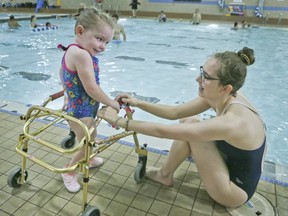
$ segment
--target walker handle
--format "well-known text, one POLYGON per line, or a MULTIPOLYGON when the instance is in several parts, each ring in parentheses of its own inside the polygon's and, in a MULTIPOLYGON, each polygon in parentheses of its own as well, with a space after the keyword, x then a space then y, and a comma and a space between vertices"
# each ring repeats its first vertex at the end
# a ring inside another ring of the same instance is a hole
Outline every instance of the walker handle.
POLYGON ((61 91, 56 93, 49 96, 50 97, 52 101, 57 99, 63 96, 64 94, 64 90, 61 91))

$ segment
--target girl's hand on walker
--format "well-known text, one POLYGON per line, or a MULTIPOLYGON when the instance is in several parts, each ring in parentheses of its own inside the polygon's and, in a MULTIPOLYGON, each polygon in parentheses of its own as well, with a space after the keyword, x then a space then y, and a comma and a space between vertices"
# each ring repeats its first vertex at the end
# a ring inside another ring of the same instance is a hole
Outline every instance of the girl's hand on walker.
POLYGON ((111 107, 117 111, 118 114, 120 110, 120 105, 117 100, 113 100, 113 101, 110 105, 111 107))
POLYGON ((97 116, 100 118, 101 118, 107 121, 109 124, 113 125, 115 122, 119 117, 116 110, 109 106, 103 106, 98 112, 97 116))

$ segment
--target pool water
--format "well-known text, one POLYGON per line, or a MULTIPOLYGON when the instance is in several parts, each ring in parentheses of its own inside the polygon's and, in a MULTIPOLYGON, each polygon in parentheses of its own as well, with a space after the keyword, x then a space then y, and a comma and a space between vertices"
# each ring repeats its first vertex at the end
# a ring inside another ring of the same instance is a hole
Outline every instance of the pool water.
MULTIPOLYGON (((278 164, 288 165, 288 119, 287 115, 288 105, 288 62, 288 33, 287 29, 260 27, 235 31, 229 30, 232 25, 224 24, 202 24, 198 26, 191 25, 186 22, 179 22, 159 23, 154 20, 128 19, 121 19, 120 24, 124 25, 127 35, 127 43, 110 43, 105 52, 99 55, 101 74, 101 85, 104 91, 112 97, 123 91, 129 92, 142 99, 153 102, 173 104, 182 103, 195 97, 198 93, 198 85, 195 79, 199 72, 199 66, 204 64, 208 56, 215 52, 228 50, 237 51, 245 46, 255 49, 256 62, 248 68, 248 74, 242 92, 255 104, 267 125, 267 132, 268 149, 265 160, 278 164)), ((49 95, 61 90, 58 72, 63 52, 56 48, 58 44, 68 45, 74 41, 74 35, 73 31, 75 20, 67 18, 62 19, 38 20, 44 23, 48 21, 59 26, 59 30, 31 33, 29 26, 29 21, 19 21, 23 28, 16 30, 7 30, 7 24, 1 24, 0 29, 0 99, 12 100, 28 104, 39 104, 49 95)), ((134 116, 137 119, 146 119, 154 121, 167 123, 168 121, 156 118, 137 109, 134 116)), ((54 106, 61 106, 61 101, 54 106)))

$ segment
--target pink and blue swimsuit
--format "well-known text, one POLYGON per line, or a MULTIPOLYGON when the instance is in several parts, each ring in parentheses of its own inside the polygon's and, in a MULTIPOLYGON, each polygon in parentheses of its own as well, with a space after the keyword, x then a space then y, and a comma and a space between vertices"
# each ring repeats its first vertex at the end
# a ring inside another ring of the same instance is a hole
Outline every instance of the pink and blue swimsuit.
MULTIPOLYGON (((65 60, 66 51, 72 46, 76 46, 82 49, 78 44, 70 44, 67 48, 64 55, 62 59, 62 75, 63 80, 66 90, 65 90, 68 96, 67 114, 77 118, 91 117, 95 118, 99 107, 99 102, 90 97, 86 92, 82 83, 78 75, 77 71, 72 71, 68 69, 66 65, 65 60)), ((93 66, 95 75, 96 83, 100 86, 98 59, 95 57, 91 56, 93 62, 93 66)))

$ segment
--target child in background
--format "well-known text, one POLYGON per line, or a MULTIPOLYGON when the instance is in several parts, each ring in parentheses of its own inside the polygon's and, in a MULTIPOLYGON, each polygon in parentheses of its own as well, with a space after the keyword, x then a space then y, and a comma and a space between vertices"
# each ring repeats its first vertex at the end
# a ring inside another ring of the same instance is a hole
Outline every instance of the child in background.
POLYGON ((121 35, 122 33, 123 41, 126 41, 126 33, 124 27, 122 25, 118 24, 119 16, 117 14, 113 14, 112 17, 112 18, 115 23, 115 27, 113 40, 121 40, 120 34, 121 35))
POLYGON ((36 21, 37 23, 37 19, 36 15, 31 15, 30 20, 30 27, 35 28, 42 26, 45 26, 42 24, 37 24, 36 21))
MULTIPOLYGON (((68 100, 66 110, 68 115, 70 115, 78 119, 82 122, 90 129, 95 124, 95 119, 98 109, 100 103, 110 106, 119 112, 120 108, 119 103, 106 95, 100 87, 98 60, 95 56, 104 51, 107 44, 112 40, 114 33, 114 23, 111 17, 95 8, 91 7, 92 8, 82 8, 77 19, 75 26, 75 43, 69 45, 66 50, 62 60, 60 71, 60 78, 68 100)), ((62 176, 64 184, 69 192, 78 192, 81 187, 77 179, 77 174, 73 172, 71 173, 63 173, 62 176)), ((69 122, 70 129, 75 132, 78 143, 84 138, 84 132, 80 126, 74 122, 69 122)), ((67 167, 69 167, 75 164, 84 157, 84 148, 75 153, 67 167)), ((103 163, 103 159, 95 156, 89 162, 89 167, 91 168, 99 166, 103 163)), ((95 139, 96 135, 96 131, 95 130, 91 136, 91 139, 95 139)))
POLYGON ((8 22, 8 24, 9 28, 14 29, 16 29, 22 26, 17 22, 17 21, 13 15, 10 15, 8 22))
POLYGON ((232 26, 231 30, 238 30, 239 29, 238 24, 238 22, 234 22, 233 27, 232 26))

